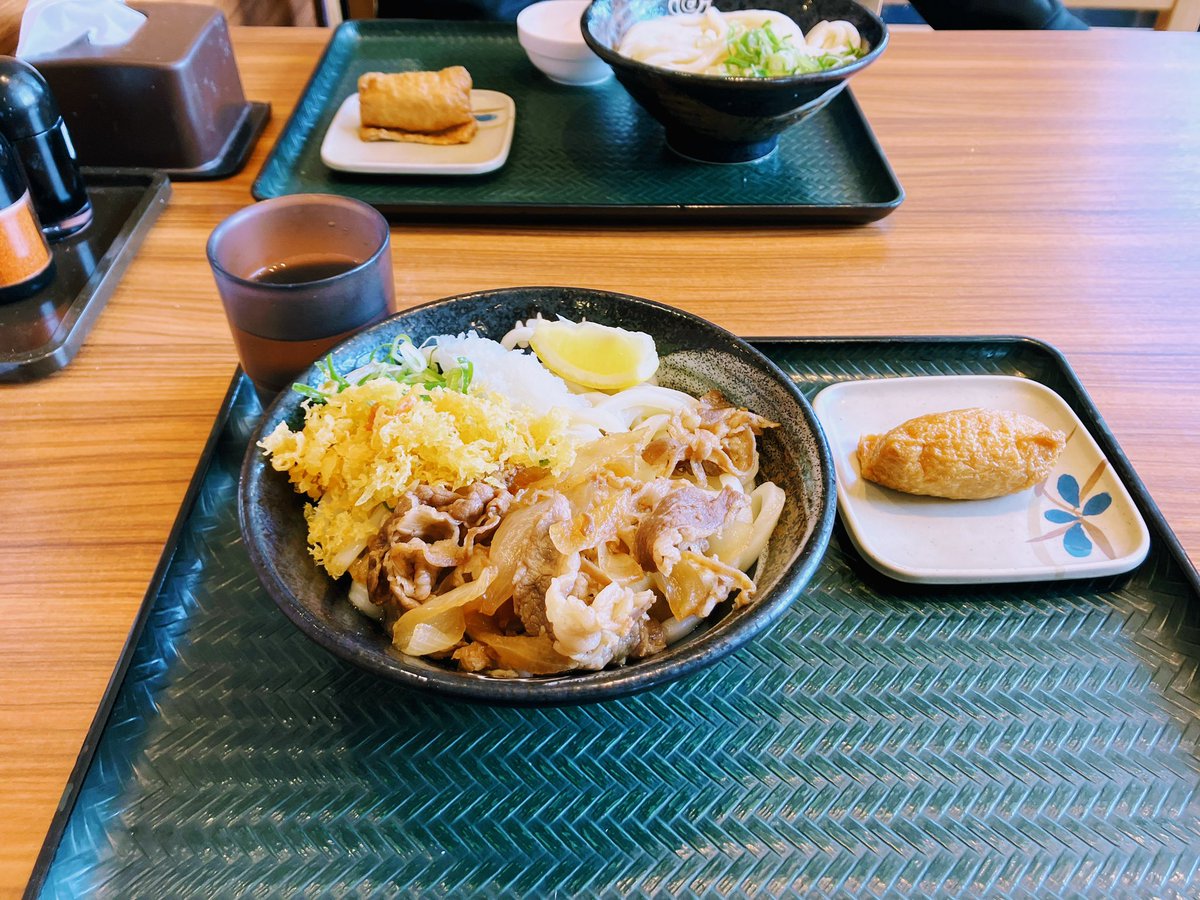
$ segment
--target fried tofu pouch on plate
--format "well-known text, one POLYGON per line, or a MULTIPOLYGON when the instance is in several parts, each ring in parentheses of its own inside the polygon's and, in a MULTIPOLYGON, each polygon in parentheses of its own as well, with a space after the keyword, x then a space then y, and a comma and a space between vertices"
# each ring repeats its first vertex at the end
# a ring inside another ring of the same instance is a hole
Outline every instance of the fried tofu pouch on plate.
POLYGON ((1031 417, 1012 411, 972 408, 923 415, 909 420, 882 435, 864 435, 860 440, 857 451, 862 478, 907 493, 955 499, 988 499, 1022 491, 1046 479, 1066 445, 1066 436, 1031 417))
POLYGON ((392 73, 369 72, 359 77, 358 86, 361 126, 358 133, 362 141, 397 141, 436 144, 468 143, 476 136, 478 126, 471 109, 472 79, 467 69, 461 66, 453 66, 435 72, 427 71, 392 73))

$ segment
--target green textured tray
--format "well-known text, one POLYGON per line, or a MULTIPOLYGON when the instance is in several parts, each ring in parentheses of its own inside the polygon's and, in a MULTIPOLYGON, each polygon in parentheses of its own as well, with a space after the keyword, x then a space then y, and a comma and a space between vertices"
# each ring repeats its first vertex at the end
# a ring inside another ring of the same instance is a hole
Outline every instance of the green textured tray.
POLYGON ((1130 575, 1089 581, 976 588, 920 588, 887 581, 857 557, 840 528, 814 580, 776 627, 737 654, 688 679, 614 703, 564 708, 494 708, 423 699, 350 667, 310 643, 277 611, 258 583, 239 538, 235 498, 239 463, 260 410, 247 381, 236 379, 140 618, 83 751, 30 883, 30 897, 400 896, 565 897, 801 895, 840 897, 956 896, 1193 898, 1200 894, 1198 576, 1061 356, 1033 340, 998 339, 795 340, 761 345, 811 396, 824 385, 848 378, 924 374, 1016 374, 1046 383, 1073 405, 1132 492, 1153 533, 1150 557, 1130 575))
POLYGON ((778 151, 760 162, 725 167, 687 162, 664 147, 662 127, 639 108, 614 78, 592 89, 556 85, 533 68, 519 46, 514 26, 496 22, 378 21, 344 22, 335 32, 292 115, 252 187, 257 200, 308 191, 341 194, 366 201, 394 218, 618 219, 712 219, 770 222, 836 221, 858 223, 881 219, 902 202, 903 192, 852 96, 844 90, 825 110, 783 134, 778 151), (320 160, 320 144, 335 112, 363 72, 433 69, 456 64, 468 66, 476 87, 500 91, 514 98, 517 111, 513 144, 506 166, 487 175, 448 177, 355 175, 331 171, 320 160))

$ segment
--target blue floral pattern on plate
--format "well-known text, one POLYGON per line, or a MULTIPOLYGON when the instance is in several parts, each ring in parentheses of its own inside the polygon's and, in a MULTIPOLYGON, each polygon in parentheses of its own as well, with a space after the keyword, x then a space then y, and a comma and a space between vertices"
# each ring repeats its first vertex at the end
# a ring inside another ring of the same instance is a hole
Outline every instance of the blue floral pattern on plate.
POLYGON ((1109 560, 1116 556, 1111 543, 1099 526, 1088 519, 1099 516, 1112 506, 1112 496, 1106 491, 1091 493, 1107 467, 1106 461, 1101 460, 1088 477, 1081 488, 1076 476, 1062 473, 1056 480, 1057 498, 1048 493, 1044 482, 1035 489, 1036 496, 1043 497, 1056 506, 1043 514, 1046 521, 1062 526, 1039 537, 1031 538, 1031 542, 1051 541, 1061 537, 1064 549, 1071 557, 1088 558, 1097 546, 1109 560))

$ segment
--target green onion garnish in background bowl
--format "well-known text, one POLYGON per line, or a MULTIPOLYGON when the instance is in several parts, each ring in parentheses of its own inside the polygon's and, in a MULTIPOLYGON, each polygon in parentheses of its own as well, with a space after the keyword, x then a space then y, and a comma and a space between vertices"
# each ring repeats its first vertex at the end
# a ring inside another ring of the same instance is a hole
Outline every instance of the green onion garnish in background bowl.
POLYGON ((776 77, 817 72, 832 69, 864 56, 866 51, 862 44, 845 55, 829 53, 813 56, 805 49, 793 45, 790 35, 782 37, 775 34, 769 22, 760 27, 736 31, 728 40, 728 57, 725 62, 728 74, 738 77, 776 77))

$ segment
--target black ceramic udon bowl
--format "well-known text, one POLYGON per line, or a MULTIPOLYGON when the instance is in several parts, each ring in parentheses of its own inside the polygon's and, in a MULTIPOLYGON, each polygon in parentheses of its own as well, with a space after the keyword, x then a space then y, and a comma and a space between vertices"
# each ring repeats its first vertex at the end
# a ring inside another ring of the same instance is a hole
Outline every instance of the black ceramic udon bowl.
MULTIPOLYGON (((724 12, 748 9, 771 9, 791 17, 806 35, 821 20, 845 20, 854 25, 871 49, 864 57, 851 64, 830 71, 773 78, 729 77, 678 72, 637 62, 616 52, 621 38, 635 22, 668 14, 669 0, 593 0, 580 21, 585 43, 612 68, 617 79, 635 100, 666 128, 666 143, 680 155, 703 162, 740 163, 760 158, 774 151, 781 132, 819 111, 844 88, 848 79, 871 64, 883 52, 888 40, 887 27, 878 16, 851 0, 721 0, 711 5, 724 12)), ((697 6, 684 0, 685 9, 697 6)))
MULTIPOLYGON (((290 391, 279 395, 266 411, 244 459, 239 490, 239 515, 244 542, 264 587, 286 616, 315 642, 341 658, 409 688, 455 698, 504 705, 564 704, 603 700, 636 692, 693 673, 738 649, 777 620, 809 581, 828 544, 835 513, 835 494, 829 450, 818 421, 795 385, 767 358, 731 333, 678 309, 617 293, 571 288, 519 287, 458 296, 403 312, 349 339, 332 351, 336 368, 345 372, 366 361, 373 349, 404 332, 418 342, 429 336, 471 329, 498 340, 517 321, 538 315, 595 321, 647 332, 654 337, 660 357, 659 383, 697 395, 716 387, 731 400, 781 423, 762 436, 760 480, 771 479, 787 493, 784 512, 769 542, 762 573, 755 573, 760 592, 752 604, 734 610, 729 602, 717 608, 704 626, 658 655, 602 671, 507 679, 461 672, 431 660, 404 655, 395 649, 379 624, 356 611, 347 599, 348 577, 335 582, 308 555, 302 497, 294 492, 285 474, 274 471, 255 444, 283 420, 298 428, 303 421, 302 396, 290 391)), ((324 380, 314 365, 300 380, 315 386, 324 380)))

